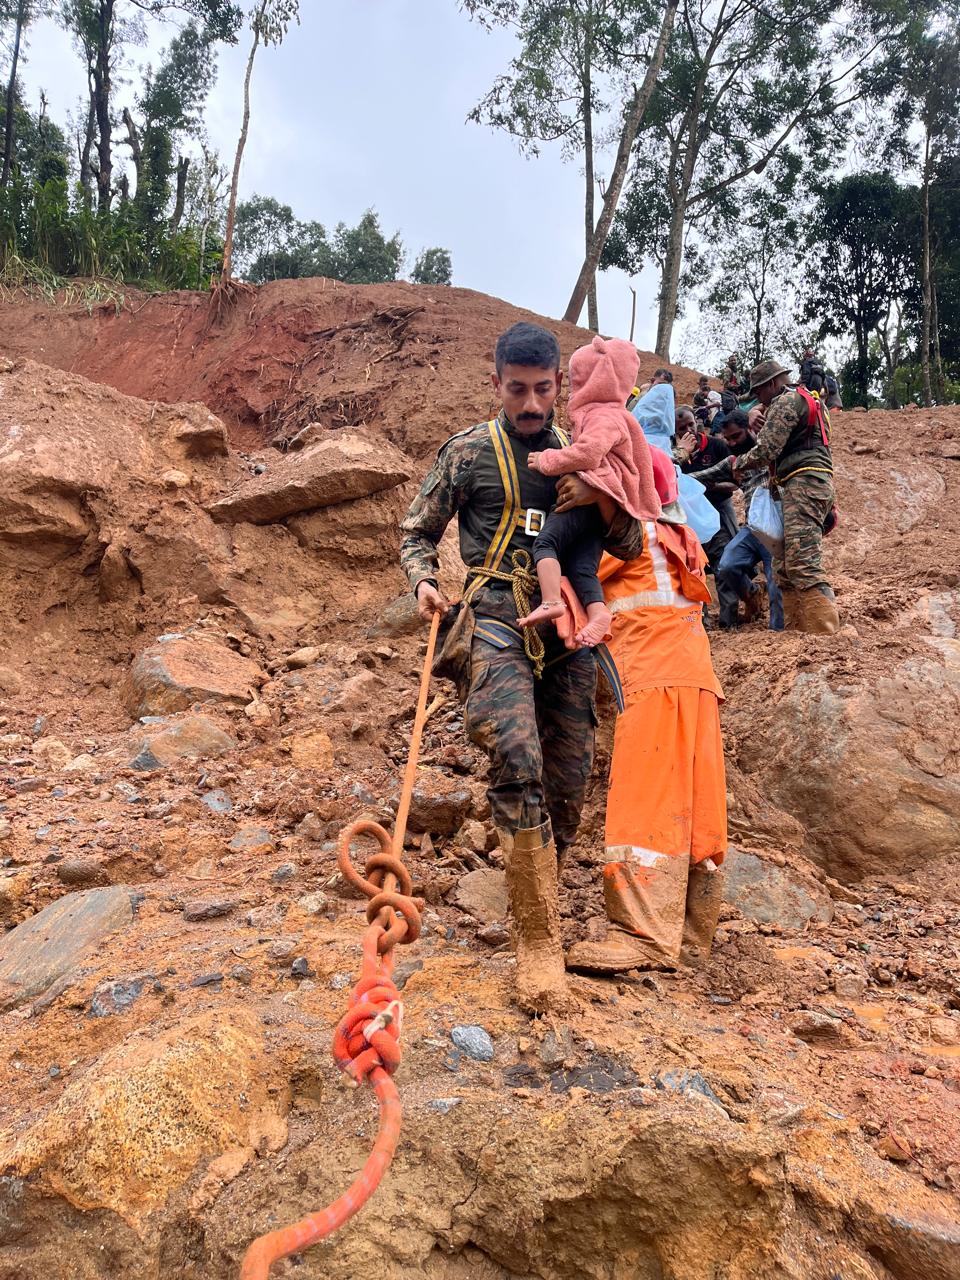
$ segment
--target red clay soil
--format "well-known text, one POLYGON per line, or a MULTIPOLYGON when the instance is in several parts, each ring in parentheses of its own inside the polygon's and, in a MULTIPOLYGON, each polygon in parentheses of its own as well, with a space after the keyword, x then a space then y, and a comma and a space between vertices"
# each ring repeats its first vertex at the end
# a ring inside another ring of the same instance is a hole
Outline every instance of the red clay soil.
MULTIPOLYGON (((25 357, 102 382, 134 397, 170 402, 201 401, 226 421, 235 444, 250 445, 290 436, 310 421, 338 428, 375 424, 414 458, 422 457, 447 435, 491 414, 497 406, 489 382, 496 336, 519 319, 548 324, 560 340, 564 361, 593 335, 577 326, 544 318, 473 290, 397 284, 354 286, 317 278, 276 282, 243 291, 219 310, 210 294, 183 291, 156 296, 128 292, 119 313, 113 304, 59 307, 21 301, 0 303, 0 351, 11 357, 25 357)), ((687 368, 671 366, 680 395, 692 396, 698 375, 687 368)), ((652 353, 640 353, 640 380, 647 380, 661 363, 652 353)))

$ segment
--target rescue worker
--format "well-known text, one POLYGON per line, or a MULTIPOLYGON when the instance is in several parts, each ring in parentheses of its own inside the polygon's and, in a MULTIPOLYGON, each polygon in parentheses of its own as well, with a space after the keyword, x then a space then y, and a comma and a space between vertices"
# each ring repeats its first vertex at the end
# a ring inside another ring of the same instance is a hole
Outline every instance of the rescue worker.
POLYGON ((835 503, 828 414, 818 397, 802 386, 792 389, 788 385, 789 369, 770 359, 752 368, 749 387, 764 409, 764 420, 754 448, 733 459, 733 476, 739 480, 743 472, 771 466, 782 501, 784 532, 783 550, 776 556, 776 572, 782 594, 785 626, 808 632, 833 634, 840 624, 833 591, 822 565, 822 537, 835 503))
POLYGON ((678 502, 676 475, 666 456, 654 448, 655 474, 663 507, 660 521, 646 523, 643 555, 626 563, 605 554, 599 568, 607 603, 615 617, 610 649, 621 676, 625 706, 616 723, 606 812, 603 886, 608 928, 604 940, 578 942, 567 953, 567 968, 592 972, 613 972, 701 963, 709 954, 722 900, 722 867, 727 845, 726 787, 719 709, 722 692, 712 667, 709 640, 702 623, 702 607, 710 598, 704 573, 705 555, 678 502))
MULTIPOLYGON (((552 626, 522 631, 516 620, 541 602, 531 559, 532 542, 556 499, 558 481, 526 466, 529 453, 560 448, 568 442, 554 422, 554 408, 561 382, 559 345, 553 335, 539 326, 520 322, 498 338, 492 384, 503 406, 497 418, 462 431, 444 444, 402 523, 401 562, 425 620, 450 608, 438 586, 438 544, 453 516, 458 518, 461 557, 468 570, 463 599, 445 637, 436 672, 455 677, 465 702, 465 725, 470 740, 485 750, 491 761, 488 796, 504 854, 510 903, 517 933, 517 1001, 528 1012, 560 1011, 569 1004, 559 926, 558 856, 575 838, 593 759, 597 657, 593 649, 568 650, 552 626)), ((643 549, 643 528, 605 496, 580 486, 581 501, 596 501, 607 525, 604 546, 628 561, 643 549)))

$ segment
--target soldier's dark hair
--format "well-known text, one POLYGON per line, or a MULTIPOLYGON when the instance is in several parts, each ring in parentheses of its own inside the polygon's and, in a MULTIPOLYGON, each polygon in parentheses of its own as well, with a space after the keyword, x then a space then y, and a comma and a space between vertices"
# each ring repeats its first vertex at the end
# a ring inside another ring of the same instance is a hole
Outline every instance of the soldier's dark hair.
POLYGON ((652 376, 661 378, 668 383, 673 384, 673 377, 672 373, 669 369, 661 368, 657 368, 652 376))
POLYGON ((498 377, 507 364, 554 370, 560 370, 560 349, 556 337, 543 327, 527 322, 519 322, 507 329, 497 340, 495 351, 495 361, 498 377))

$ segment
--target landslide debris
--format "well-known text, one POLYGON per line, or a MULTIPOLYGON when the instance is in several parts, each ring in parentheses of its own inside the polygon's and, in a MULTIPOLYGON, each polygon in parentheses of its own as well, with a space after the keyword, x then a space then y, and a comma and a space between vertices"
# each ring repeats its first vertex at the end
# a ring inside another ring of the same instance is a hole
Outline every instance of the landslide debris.
MULTIPOLYGON (((357 975, 363 906, 335 868, 335 839, 360 815, 392 821, 424 644, 393 559, 398 518, 427 451, 474 416, 482 347, 509 309, 470 294, 486 328, 447 334, 443 395, 405 430, 382 403, 363 426, 322 424, 298 450, 239 450, 252 438, 202 405, 164 404, 157 383, 145 401, 26 360, 0 372, 0 625, 0 1035, 0 1277, 110 1280, 117 1275, 233 1278, 248 1240, 339 1195, 367 1155, 376 1123, 372 1097, 341 1089, 328 1044, 357 975), (331 472, 320 489, 304 482, 319 456, 339 467, 352 438, 394 447, 361 494, 331 472), (287 494, 298 486, 306 501, 338 492, 344 500, 310 509, 211 509, 240 493, 287 494)), ((960 1272, 960 906, 956 782, 957 472, 958 412, 846 415, 837 425, 842 525, 830 550, 845 628, 837 637, 772 636, 756 626, 714 639, 724 689, 733 844, 730 887, 714 955, 703 972, 574 980, 581 1011, 566 1024, 531 1023, 510 1004, 513 958, 503 919, 502 862, 484 793, 485 763, 465 739, 450 687, 429 720, 406 858, 427 905, 423 938, 397 958, 405 1009, 402 1148, 376 1200, 336 1238, 285 1269, 306 1276, 608 1276, 953 1280, 960 1272)), ((562 924, 568 941, 603 929, 596 870, 612 712, 603 711, 599 768, 581 837, 562 869, 562 924)), ((202 359, 181 343, 198 302, 156 301, 127 324, 115 358, 148 377, 184 350, 184 388, 202 359)), ((370 381, 402 357, 427 312, 370 323, 367 293, 336 302, 359 323, 326 339, 378 355, 385 340, 401 350, 371 368, 370 381)), ((51 311, 52 343, 68 329, 93 350, 80 318, 51 311)), ((256 294, 253 320, 281 301, 290 316, 289 290, 256 294)), ((261 355, 258 324, 249 324, 249 361, 261 355)), ((456 588, 454 546, 444 576, 456 588)))

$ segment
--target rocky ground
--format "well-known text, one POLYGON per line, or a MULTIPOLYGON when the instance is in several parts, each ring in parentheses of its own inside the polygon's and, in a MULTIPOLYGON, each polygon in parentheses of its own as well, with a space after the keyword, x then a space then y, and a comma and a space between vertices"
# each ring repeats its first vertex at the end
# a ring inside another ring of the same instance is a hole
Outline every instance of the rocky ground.
MULTIPOLYGON (((335 868, 336 835, 357 816, 393 817, 424 643, 393 561, 396 522, 431 446, 490 407, 482 382, 494 334, 519 312, 465 291, 362 289, 299 281, 262 290, 219 318, 194 294, 141 303, 107 315, 21 304, 0 308, 0 335, 11 356, 0 376, 0 920, 0 1279, 234 1276, 249 1239, 332 1200, 360 1167, 376 1129, 372 1096, 343 1089, 328 1048, 357 972, 363 907, 335 868), (363 422, 338 418, 323 388, 356 388, 364 357, 379 398, 363 422), (395 334, 370 312, 424 306, 395 334), (278 415, 273 384, 297 362, 278 415), (257 409, 257 359, 271 400, 257 409), (177 385, 205 404, 175 403, 177 385)), ((502 1277, 955 1280, 960 1274, 960 783, 959 411, 846 414, 837 426, 842 523, 829 553, 845 629, 836 637, 773 636, 756 626, 714 639, 724 689, 732 838, 728 900, 714 955, 704 972, 574 981, 582 1011, 566 1024, 528 1020, 510 1005, 512 962, 499 853, 484 796, 484 764, 463 738, 453 690, 442 685, 427 731, 406 856, 426 906, 424 936, 398 958, 405 1002, 402 1147, 378 1196, 336 1239, 276 1268, 276 1275, 502 1277)), ((582 838, 563 872, 564 927, 569 939, 602 928, 595 872, 610 710, 582 838)), ((451 544, 444 569, 454 591, 459 567, 451 544)))

